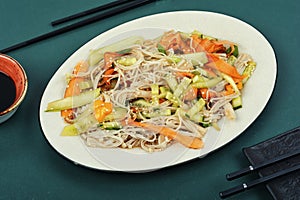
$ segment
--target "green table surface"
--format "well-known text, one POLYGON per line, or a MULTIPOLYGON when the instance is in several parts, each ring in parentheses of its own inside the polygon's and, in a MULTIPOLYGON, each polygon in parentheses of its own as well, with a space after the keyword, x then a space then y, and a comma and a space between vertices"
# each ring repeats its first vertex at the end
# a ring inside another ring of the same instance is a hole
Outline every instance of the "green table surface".
MULTIPOLYGON (((20 62, 26 70, 29 82, 28 92, 25 100, 11 119, 0 125, 0 199, 150 199, 195 199, 202 200, 219 199, 219 192, 232 186, 257 177, 251 176, 230 182, 225 180, 225 174, 246 166, 248 162, 241 151, 243 147, 247 147, 296 127, 300 125, 299 87, 300 83, 300 47, 300 28, 299 2, 295 0, 276 1, 260 0, 243 1, 239 0, 218 1, 206 0, 161 0, 133 10, 128 11, 64 34, 8 53, 20 62), (139 174, 108 172, 90 169, 76 165, 58 154, 47 142, 40 127, 39 118, 39 106, 42 94, 48 82, 57 69, 71 54, 88 41, 101 33, 125 22, 141 17, 153 14, 179 10, 194 10, 218 12, 238 18, 255 27, 268 39, 275 51, 278 67, 278 72, 274 91, 266 107, 253 124, 244 131, 239 137, 215 152, 203 158, 168 168, 152 172, 139 174)), ((28 0, 24 1, 14 0, 1 0, 0 5, 0 49, 55 29, 49 24, 52 20, 109 2, 108 0, 42 0, 28 0)), ((264 186, 259 186, 228 199, 261 199, 265 200, 273 198, 264 186)), ((1 90, 1 96, 5 94, 1 90)))

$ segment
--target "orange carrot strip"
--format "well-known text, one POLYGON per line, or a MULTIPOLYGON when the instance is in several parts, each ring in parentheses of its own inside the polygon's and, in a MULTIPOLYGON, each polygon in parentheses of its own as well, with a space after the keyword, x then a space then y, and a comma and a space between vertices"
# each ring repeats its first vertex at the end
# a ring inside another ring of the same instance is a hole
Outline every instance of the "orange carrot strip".
POLYGON ((217 69, 218 70, 221 72, 226 74, 232 77, 233 78, 239 79, 243 79, 245 77, 242 75, 240 75, 235 67, 229 64, 225 61, 221 59, 217 56, 212 54, 208 54, 210 58, 212 61, 210 63, 206 64, 206 66, 217 69))
POLYGON ((200 45, 201 41, 201 39, 198 35, 194 34, 192 36, 191 34, 192 41, 193 39, 192 45, 193 43, 193 47, 197 53, 198 52, 204 51, 203 47, 200 45))
POLYGON ((208 88, 200 88, 199 90, 202 98, 205 99, 207 98, 207 94, 208 88))
POLYGON ((177 73, 176 71, 176 75, 179 77, 185 77, 192 78, 196 75, 195 74, 188 72, 182 72, 178 71, 177 73))
POLYGON ((114 68, 109 68, 111 69, 107 69, 102 76, 104 77, 102 78, 101 82, 98 83, 98 86, 103 86, 101 85, 105 84, 109 85, 110 84, 109 79, 111 77, 108 77, 114 73, 114 68))
POLYGON ((230 56, 234 51, 235 50, 235 46, 234 48, 235 43, 227 40, 222 40, 220 41, 216 41, 216 44, 226 45, 224 44, 230 45, 231 49, 231 51, 229 53, 230 56))
MULTIPOLYGON (((64 97, 68 97, 72 96, 77 95, 80 93, 80 89, 78 85, 79 83, 83 81, 83 78, 79 77, 72 77, 70 81, 69 81, 64 94, 64 97)), ((88 66, 87 62, 83 61, 79 62, 75 65, 75 66, 72 73, 74 75, 76 75, 81 72, 85 72, 88 70, 88 66)), ((67 122, 74 118, 73 113, 73 109, 66 109, 68 110, 63 110, 61 111, 61 115, 67 122)))
POLYGON ((240 91, 243 87, 243 84, 241 80, 240 80, 236 83, 238 88, 240 91))
POLYGON ((234 93, 235 92, 233 88, 230 84, 226 84, 228 85, 225 85, 225 91, 224 95, 229 95, 234 93))
POLYGON ((127 123, 130 125, 136 126, 138 127, 142 127, 148 130, 159 133, 171 139, 175 140, 185 146, 189 148, 196 149, 203 148, 204 144, 202 140, 199 138, 190 136, 186 136, 179 133, 170 128, 162 126, 155 125, 148 123, 137 122, 132 120, 131 120, 127 123))
POLYGON ((223 43, 217 42, 216 40, 205 38, 203 39, 198 36, 199 35, 193 34, 191 37, 193 41, 193 48, 194 48, 196 52, 205 51, 209 53, 213 53, 224 50, 225 46, 224 48, 223 43))
POLYGON ((216 45, 210 40, 206 38, 207 39, 202 39, 202 42, 201 40, 200 44, 205 51, 211 53, 212 53, 216 50, 214 49, 218 49, 214 46, 216 45))

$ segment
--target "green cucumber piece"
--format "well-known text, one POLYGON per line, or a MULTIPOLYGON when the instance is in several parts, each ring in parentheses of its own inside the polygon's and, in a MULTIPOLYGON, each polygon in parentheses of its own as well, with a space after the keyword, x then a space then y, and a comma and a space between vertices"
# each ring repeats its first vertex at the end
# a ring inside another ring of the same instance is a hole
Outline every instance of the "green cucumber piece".
POLYGON ((239 96, 237 97, 233 99, 232 99, 231 103, 234 110, 241 108, 242 108, 242 100, 241 96, 239 96))
POLYGON ((84 92, 76 96, 67 97, 62 99, 61 99, 48 103, 48 105, 46 109, 46 112, 55 112, 72 108, 74 108, 82 106, 92 102, 92 101, 100 95, 100 88, 97 88, 97 89, 84 92))

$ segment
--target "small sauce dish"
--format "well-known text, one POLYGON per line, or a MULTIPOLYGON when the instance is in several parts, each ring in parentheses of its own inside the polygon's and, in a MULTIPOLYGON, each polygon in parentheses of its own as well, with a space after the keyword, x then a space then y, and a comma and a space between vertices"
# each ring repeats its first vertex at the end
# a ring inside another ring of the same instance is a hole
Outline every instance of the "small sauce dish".
POLYGON ((0 53, 0 93, 1 91, 0 100, 0 123, 2 123, 9 119, 16 111, 23 100, 27 92, 28 82, 26 74, 22 66, 14 59, 9 56, 0 53))

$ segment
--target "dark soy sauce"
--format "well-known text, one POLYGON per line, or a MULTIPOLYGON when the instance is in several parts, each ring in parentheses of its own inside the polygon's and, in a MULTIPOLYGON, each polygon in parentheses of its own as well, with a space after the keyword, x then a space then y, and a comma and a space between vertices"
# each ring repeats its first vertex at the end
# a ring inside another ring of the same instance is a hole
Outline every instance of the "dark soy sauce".
POLYGON ((16 88, 14 82, 10 77, 5 74, 1 72, 0 73, 0 108, 0 112, 4 111, 12 105, 16 97, 16 88))

